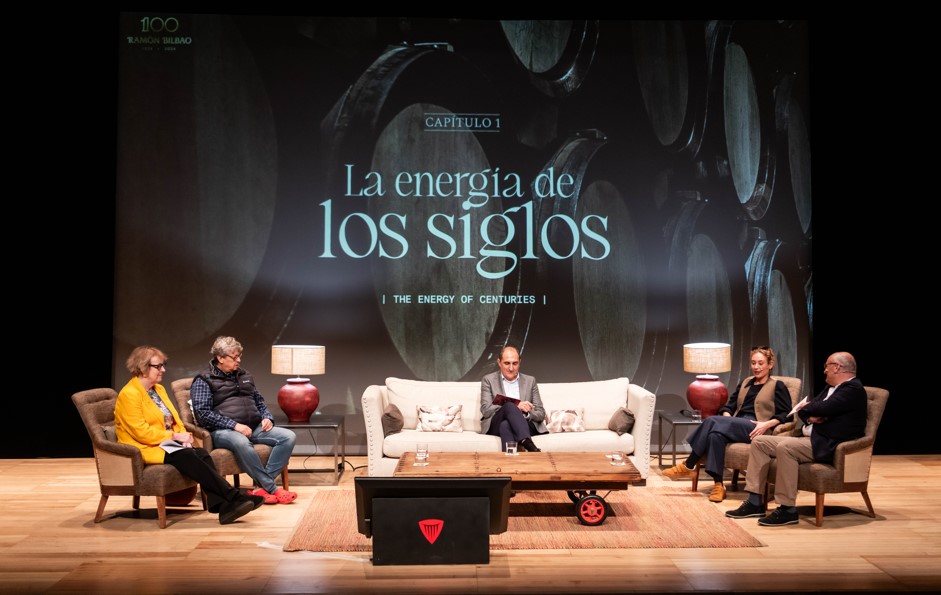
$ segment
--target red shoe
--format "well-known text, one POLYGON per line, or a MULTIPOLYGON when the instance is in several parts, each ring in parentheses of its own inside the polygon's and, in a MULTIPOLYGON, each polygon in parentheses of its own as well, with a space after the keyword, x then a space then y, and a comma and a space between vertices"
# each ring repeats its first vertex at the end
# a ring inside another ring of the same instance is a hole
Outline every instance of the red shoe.
POLYGON ((269 493, 261 487, 256 489, 247 491, 249 495, 260 496, 264 498, 264 504, 275 504, 279 503, 279 498, 275 495, 269 493))
POLYGON ((273 497, 275 497, 277 502, 281 504, 287 504, 292 502, 297 499, 298 494, 296 492, 285 490, 280 487, 276 489, 273 497))

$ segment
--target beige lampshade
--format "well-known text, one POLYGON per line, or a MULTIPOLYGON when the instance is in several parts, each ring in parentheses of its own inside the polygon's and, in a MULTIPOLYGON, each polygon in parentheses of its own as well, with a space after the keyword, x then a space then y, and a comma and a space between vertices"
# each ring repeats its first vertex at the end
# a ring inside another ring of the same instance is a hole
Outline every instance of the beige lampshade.
POLYGON ((691 343, 683 346, 683 363, 685 372, 697 374, 717 374, 731 371, 731 352, 730 345, 725 343, 691 343))
POLYGON ((291 375, 319 375, 325 373, 325 347, 318 345, 273 345, 272 350, 271 370, 272 374, 291 375))

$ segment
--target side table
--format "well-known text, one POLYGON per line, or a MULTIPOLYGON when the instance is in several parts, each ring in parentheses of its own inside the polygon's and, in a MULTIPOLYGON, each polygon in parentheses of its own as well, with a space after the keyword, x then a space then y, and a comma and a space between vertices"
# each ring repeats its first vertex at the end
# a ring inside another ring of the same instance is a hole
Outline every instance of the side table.
POLYGON ((311 416, 310 421, 306 423, 285 423, 280 426, 294 430, 308 430, 313 439, 314 430, 326 429, 333 430, 334 434, 333 451, 333 468, 306 468, 289 470, 284 479, 285 489, 289 489, 287 476, 290 472, 303 473, 334 472, 334 485, 337 485, 342 474, 345 469, 345 416, 339 415, 315 415, 311 416))
POLYGON ((676 453, 677 447, 676 432, 676 428, 682 426, 698 426, 702 424, 701 420, 697 421, 681 413, 665 412, 659 411, 659 424, 658 429, 660 442, 658 455, 659 459, 658 465, 663 466, 663 450, 666 444, 666 439, 663 433, 663 425, 665 421, 670 427, 670 435, 672 438, 672 464, 676 466, 676 453))

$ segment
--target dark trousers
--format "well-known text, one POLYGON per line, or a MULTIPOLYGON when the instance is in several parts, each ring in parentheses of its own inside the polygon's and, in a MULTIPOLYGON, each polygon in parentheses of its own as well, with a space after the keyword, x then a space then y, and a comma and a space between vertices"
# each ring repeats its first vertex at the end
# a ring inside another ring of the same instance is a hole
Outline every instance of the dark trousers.
POLYGON ((165 453, 164 463, 174 466, 181 474, 198 482, 201 488, 207 496, 207 503, 209 512, 218 512, 221 506, 225 503, 234 501, 241 493, 230 484, 219 474, 209 453, 204 448, 185 448, 172 453, 165 453))
POLYGON ((755 425, 751 419, 742 417, 730 417, 719 415, 713 415, 703 420, 702 424, 688 439, 692 452, 686 463, 691 469, 703 455, 707 456, 705 467, 706 473, 716 481, 722 481, 726 448, 729 443, 751 443, 750 432, 754 429, 755 425))
POLYGON ((501 438, 502 450, 506 452, 506 442, 511 441, 519 442, 529 438, 535 433, 535 427, 515 404, 507 403, 494 413, 487 434, 492 435, 499 435, 501 438))

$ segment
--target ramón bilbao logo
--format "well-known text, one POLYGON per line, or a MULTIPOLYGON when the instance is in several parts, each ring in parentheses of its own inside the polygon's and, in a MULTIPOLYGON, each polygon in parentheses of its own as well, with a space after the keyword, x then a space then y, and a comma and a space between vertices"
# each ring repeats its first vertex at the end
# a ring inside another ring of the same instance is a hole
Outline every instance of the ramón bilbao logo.
POLYGON ((438 519, 426 519, 418 522, 419 527, 421 532, 430 544, 434 544, 437 539, 440 535, 445 521, 438 519))

